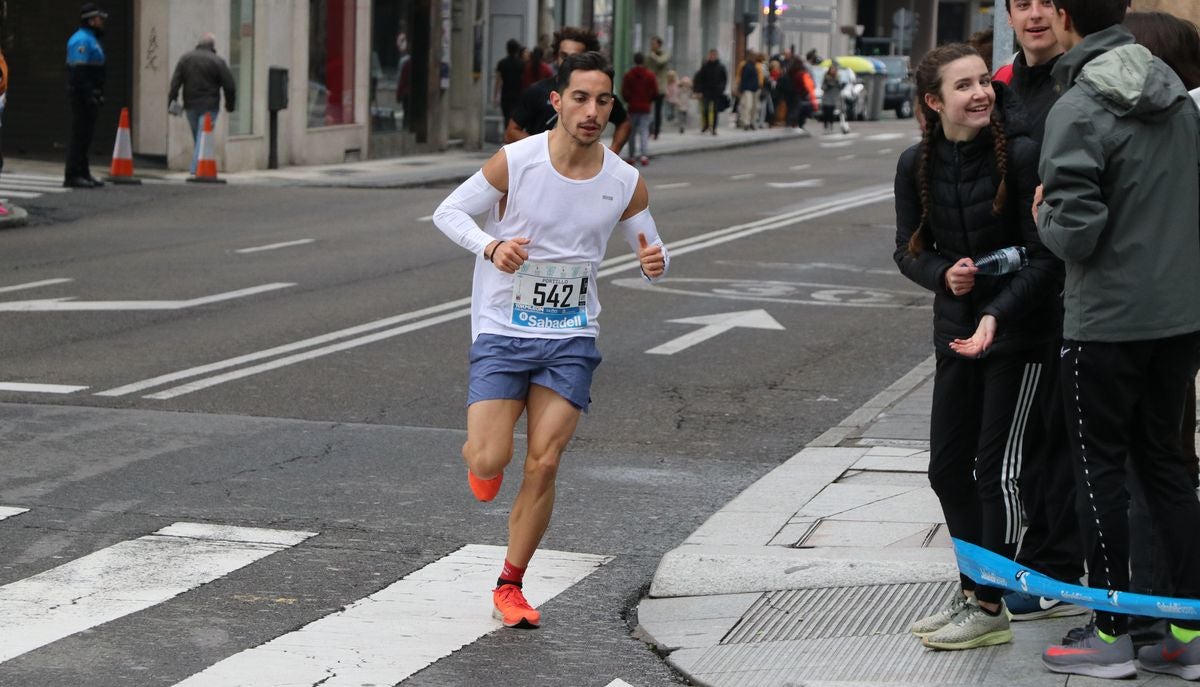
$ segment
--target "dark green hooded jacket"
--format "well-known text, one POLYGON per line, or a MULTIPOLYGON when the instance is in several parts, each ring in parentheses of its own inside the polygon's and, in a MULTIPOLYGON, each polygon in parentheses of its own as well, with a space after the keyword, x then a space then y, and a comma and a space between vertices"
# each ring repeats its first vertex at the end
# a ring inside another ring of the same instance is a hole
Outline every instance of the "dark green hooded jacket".
POLYGON ((1064 93, 1048 114, 1039 168, 1046 200, 1039 206, 1038 229, 1044 245, 1066 262, 1064 338, 1074 341, 1116 342, 1161 339, 1200 330, 1200 113, 1174 71, 1135 42, 1127 28, 1117 25, 1088 36, 1055 64, 1054 75, 1064 93))

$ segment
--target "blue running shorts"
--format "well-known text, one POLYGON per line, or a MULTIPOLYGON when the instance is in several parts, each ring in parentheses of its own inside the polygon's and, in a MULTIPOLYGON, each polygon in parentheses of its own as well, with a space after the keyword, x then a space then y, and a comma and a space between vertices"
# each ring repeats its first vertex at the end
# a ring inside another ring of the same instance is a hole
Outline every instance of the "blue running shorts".
POLYGON ((585 413, 590 403, 590 388, 594 371, 602 360, 594 337, 584 336, 559 339, 511 337, 486 333, 479 335, 470 348, 469 384, 467 405, 484 400, 504 399, 523 400, 527 399, 530 383, 551 389, 585 413))

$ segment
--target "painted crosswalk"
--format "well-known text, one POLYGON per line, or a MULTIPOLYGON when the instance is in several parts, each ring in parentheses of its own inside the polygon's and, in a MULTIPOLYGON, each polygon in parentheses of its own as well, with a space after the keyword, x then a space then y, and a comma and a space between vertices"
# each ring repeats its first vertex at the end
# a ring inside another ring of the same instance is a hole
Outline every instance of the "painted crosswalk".
POLYGON ((30 199, 39 197, 45 194, 69 193, 71 188, 63 188, 63 182, 61 178, 46 175, 28 174, 13 174, 5 173, 0 175, 0 199, 30 199))
MULTIPOLYGON (((491 615, 491 588, 506 551, 503 547, 469 544, 365 597, 297 629, 281 627, 279 635, 212 664, 178 683, 182 687, 280 687, 301 684, 345 685, 395 684, 502 627, 491 615)), ((88 641, 110 621, 139 622, 137 613, 164 604, 237 571, 250 579, 273 566, 256 566, 263 558, 307 543, 317 532, 178 522, 147 535, 125 540, 32 576, 0 587, 0 665, 66 638, 88 641)), ((539 606, 569 589, 613 559, 603 555, 547 550, 536 553, 526 577, 526 595, 532 605, 539 606)), ((0 506, 0 521, 30 512, 26 507, 0 506)), ((628 683, 616 678, 609 685, 625 687, 628 683)))

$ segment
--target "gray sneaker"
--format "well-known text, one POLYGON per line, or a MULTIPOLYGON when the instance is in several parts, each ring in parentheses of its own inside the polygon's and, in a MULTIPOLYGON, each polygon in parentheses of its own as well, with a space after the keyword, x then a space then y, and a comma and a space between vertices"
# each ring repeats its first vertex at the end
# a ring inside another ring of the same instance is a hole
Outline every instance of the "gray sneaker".
POLYGON ((1169 674, 1191 681, 1200 679, 1200 641, 1193 640, 1184 644, 1169 630, 1164 640, 1156 644, 1141 648, 1138 652, 1138 661, 1146 671, 1169 674))
POLYGON ((950 622, 953 618, 971 602, 961 591, 956 589, 944 606, 933 614, 915 621, 910 627, 910 631, 918 637, 924 638, 940 629, 950 622))
POLYGON ((922 639, 922 644, 929 648, 945 650, 962 650, 1008 643, 1012 641, 1009 614, 1001 601, 1000 613, 994 617, 973 602, 967 604, 952 620, 940 629, 922 639))
POLYGON ((1120 635, 1114 643, 1110 644, 1099 637, 1094 628, 1090 633, 1074 641, 1069 641, 1065 644, 1052 646, 1044 651, 1042 659, 1044 666, 1051 672, 1082 675, 1100 678, 1119 679, 1135 677, 1137 673, 1133 659, 1135 651, 1129 634, 1120 635))

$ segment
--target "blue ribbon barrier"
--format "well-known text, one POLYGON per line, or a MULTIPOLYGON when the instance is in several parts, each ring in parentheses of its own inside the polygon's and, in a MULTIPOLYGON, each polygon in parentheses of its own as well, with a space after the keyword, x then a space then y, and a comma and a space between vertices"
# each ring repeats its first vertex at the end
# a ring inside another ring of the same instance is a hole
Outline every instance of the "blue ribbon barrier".
POLYGON ((958 567, 961 572, 980 584, 1064 601, 1096 610, 1123 614, 1186 620, 1200 620, 1200 600, 1164 597, 1091 588, 1059 581, 1020 565, 995 553, 953 537, 958 567))

